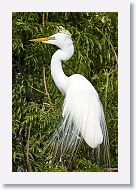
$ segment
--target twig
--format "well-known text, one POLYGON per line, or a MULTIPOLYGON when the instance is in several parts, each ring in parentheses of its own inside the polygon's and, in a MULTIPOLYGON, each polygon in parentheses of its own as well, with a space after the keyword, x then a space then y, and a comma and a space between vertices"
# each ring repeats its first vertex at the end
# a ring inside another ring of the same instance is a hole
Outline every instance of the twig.
POLYGON ((29 152, 30 138, 30 133, 32 126, 31 122, 29 128, 28 126, 27 139, 27 143, 25 148, 26 150, 26 161, 27 167, 27 171, 29 171, 29 152))
POLYGON ((118 168, 108 168, 107 171, 110 172, 118 172, 118 168))
POLYGON ((109 73, 107 73, 106 79, 106 83, 105 96, 105 107, 104 108, 106 114, 107 103, 108 95, 109 79, 109 73))
POLYGON ((43 67, 43 80, 45 89, 45 93, 47 96, 49 100, 49 101, 51 105, 51 101, 50 96, 48 92, 46 83, 45 74, 45 67, 43 67))
POLYGON ((31 88, 43 94, 45 94, 45 92, 43 92, 38 89, 37 89, 34 87, 30 85, 31 88))
POLYGON ((46 25, 45 24, 45 13, 42 13, 42 26, 46 25))
POLYGON ((77 71, 73 69, 70 65, 68 65, 64 62, 63 64, 70 69, 76 73, 77 73, 77 71))
POLYGON ((26 162, 27 158, 26 160, 26 154, 24 142, 24 131, 22 129, 21 136, 21 143, 23 151, 24 159, 24 171, 27 172, 28 171, 27 164, 27 160, 26 162))
POLYGON ((104 33, 98 28, 96 26, 96 28, 105 38, 109 44, 110 44, 115 56, 116 61, 118 64, 118 58, 115 50, 113 44, 112 46, 112 41, 111 43, 110 39, 108 39, 104 33))

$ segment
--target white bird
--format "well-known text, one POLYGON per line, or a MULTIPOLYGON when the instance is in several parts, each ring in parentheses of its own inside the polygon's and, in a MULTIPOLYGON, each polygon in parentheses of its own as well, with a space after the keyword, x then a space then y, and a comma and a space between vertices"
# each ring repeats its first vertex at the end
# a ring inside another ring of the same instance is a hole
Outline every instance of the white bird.
MULTIPOLYGON (((65 33, 58 33, 46 38, 31 39, 31 41, 37 42, 41 42, 56 45, 59 49, 53 55, 51 61, 51 74, 56 85, 65 97, 63 107, 63 121, 61 125, 55 134, 53 140, 57 139, 58 142, 61 148, 61 154, 64 155, 69 147, 72 147, 74 153, 77 142, 80 137, 84 139, 87 144, 93 149, 97 147, 102 143, 106 146, 108 142, 108 136, 102 104, 101 103, 98 94, 92 84, 83 76, 79 74, 74 74, 71 76, 66 76, 62 69, 62 65, 61 61, 65 61, 71 58, 74 52, 74 48, 73 43, 71 36, 65 33)), ((54 146, 56 143, 54 141, 54 146)))

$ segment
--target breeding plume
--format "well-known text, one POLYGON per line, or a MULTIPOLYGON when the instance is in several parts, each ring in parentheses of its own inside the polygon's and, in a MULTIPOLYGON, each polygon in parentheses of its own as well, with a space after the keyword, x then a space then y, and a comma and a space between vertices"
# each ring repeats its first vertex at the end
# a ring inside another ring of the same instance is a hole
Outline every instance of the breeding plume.
POLYGON ((60 147, 61 155, 64 156, 68 150, 72 149, 71 150, 72 156, 74 153, 79 140, 84 139, 87 144, 93 149, 98 147, 102 143, 107 147, 108 139, 107 129, 106 127, 104 115, 103 108, 98 95, 95 89, 89 81, 83 76, 79 74, 74 74, 71 76, 66 76, 62 68, 62 62, 70 59, 74 53, 74 49, 73 42, 70 35, 66 33, 58 33, 46 38, 34 39, 30 41, 37 42, 41 42, 55 45, 59 48, 53 55, 51 61, 51 74, 56 85, 61 92, 65 96, 63 107, 63 112, 62 114, 63 118, 63 122, 56 131, 53 136, 52 141, 56 147, 60 147))

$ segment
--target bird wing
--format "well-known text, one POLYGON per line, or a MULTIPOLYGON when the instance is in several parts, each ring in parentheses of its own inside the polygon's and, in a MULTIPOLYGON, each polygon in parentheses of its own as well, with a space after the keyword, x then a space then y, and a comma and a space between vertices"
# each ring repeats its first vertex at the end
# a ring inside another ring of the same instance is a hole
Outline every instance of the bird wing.
POLYGON ((104 120, 105 121, 102 107, 98 95, 96 91, 89 81, 81 75, 76 74, 69 77, 69 82, 63 107, 63 113, 64 121, 67 121, 67 126, 73 125, 76 132, 78 134, 80 133, 83 138, 90 147, 94 148, 101 144, 103 140, 103 135, 102 131, 105 126, 101 126, 105 124, 104 120))

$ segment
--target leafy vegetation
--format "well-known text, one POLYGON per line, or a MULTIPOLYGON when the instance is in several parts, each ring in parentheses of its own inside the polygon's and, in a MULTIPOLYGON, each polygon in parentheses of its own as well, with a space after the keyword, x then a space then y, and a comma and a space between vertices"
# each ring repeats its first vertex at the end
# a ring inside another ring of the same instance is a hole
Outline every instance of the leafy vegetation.
POLYGON ((12 150, 13 162, 13 171, 23 172, 28 171, 65 171, 105 171, 104 167, 90 162, 91 150, 84 142, 78 150, 73 166, 68 167, 68 166, 61 163, 50 163, 50 151, 45 150, 52 133, 57 127, 62 119, 61 110, 64 98, 56 87, 50 74, 50 63, 52 55, 56 51, 56 47, 47 45, 40 43, 33 43, 28 40, 33 38, 44 37, 54 34, 57 30, 57 26, 62 26, 71 32, 74 43, 75 52, 72 58, 63 64, 63 69, 68 76, 77 73, 84 75, 95 87, 101 99, 104 108, 109 134, 110 144, 111 166, 116 169, 118 165, 117 158, 118 160, 118 87, 117 72, 118 40, 118 17, 117 13, 48 13, 25 13, 13 13, 12 23, 13 27, 13 43, 12 47, 13 63, 12 71, 13 75, 12 89, 13 105, 12 109, 13 117, 13 129, 12 142, 13 146, 12 150))

